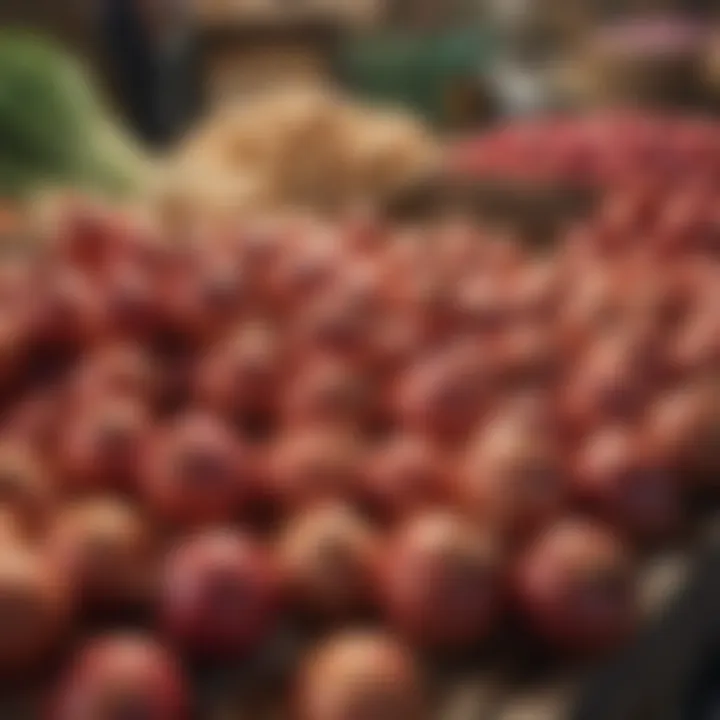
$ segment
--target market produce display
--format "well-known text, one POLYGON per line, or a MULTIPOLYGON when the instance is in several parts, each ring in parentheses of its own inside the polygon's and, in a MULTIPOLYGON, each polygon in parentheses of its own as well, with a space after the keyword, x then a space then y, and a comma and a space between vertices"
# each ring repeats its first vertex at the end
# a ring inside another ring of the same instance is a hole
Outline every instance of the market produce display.
MULTIPOLYGON (((283 715, 301 720, 418 720, 432 711, 423 698, 422 659, 454 657, 492 646, 511 625, 553 657, 595 659, 631 637, 638 622, 637 573, 641 555, 674 540, 691 519, 688 498, 718 491, 720 328, 717 311, 720 274, 710 158, 697 154, 692 132, 656 161, 676 172, 673 197, 660 192, 610 193, 598 212, 558 239, 556 247, 540 255, 511 237, 457 221, 403 228, 364 212, 329 221, 298 215, 210 224, 184 240, 122 209, 75 198, 61 202, 37 253, 6 262, 0 275, 2 442, 0 457, 0 673, 29 672, 69 653, 73 637, 82 645, 48 700, 51 720, 115 720, 132 716, 183 720, 195 695, 186 668, 197 662, 251 662, 295 624, 331 631, 298 662, 284 697, 283 715), (83 642, 88 617, 139 612, 143 626, 132 636, 114 629, 83 642), (362 621, 381 629, 336 634, 338 625, 362 621)), ((635 158, 632 179, 642 188, 658 175, 635 158)))
POLYGON ((652 196, 663 189, 696 188, 702 184, 710 191, 720 166, 720 138, 716 121, 707 118, 649 114, 640 111, 608 110, 576 117, 560 116, 522 120, 474 138, 461 140, 451 149, 447 163, 450 171, 466 178, 528 183, 540 186, 545 184, 602 186, 623 192, 627 185, 643 185, 635 191, 643 190, 652 196))
POLYGON ((15 30, 2 30, 0 36, 0 196, 22 196, 48 187, 75 186, 96 192, 120 194, 134 191, 143 186, 150 165, 141 151, 116 123, 93 89, 92 81, 79 62, 48 40, 15 30))
POLYGON ((434 170, 440 149, 431 132, 412 116, 401 111, 362 105, 332 91, 312 89, 286 89, 236 104, 230 104, 215 111, 192 132, 170 159, 159 188, 159 194, 168 203, 219 211, 226 209, 252 211, 260 208, 294 205, 338 208, 356 202, 382 202, 434 170))

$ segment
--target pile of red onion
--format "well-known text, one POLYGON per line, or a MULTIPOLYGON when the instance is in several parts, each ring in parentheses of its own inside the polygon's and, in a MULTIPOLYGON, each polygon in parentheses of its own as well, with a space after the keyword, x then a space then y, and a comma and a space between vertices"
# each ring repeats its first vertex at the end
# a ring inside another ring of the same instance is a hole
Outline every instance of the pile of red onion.
POLYGON ((179 658, 225 660, 254 657, 289 620, 329 627, 372 617, 383 630, 340 633, 313 650, 298 673, 287 711, 301 720, 417 720, 425 706, 413 648, 444 654, 482 647, 509 620, 557 654, 588 656, 613 648, 634 631, 636 554, 672 541, 687 523, 686 498, 718 487, 719 267, 714 185, 720 139, 709 124, 620 118, 511 129, 485 141, 476 168, 503 162, 506 169, 632 180, 633 190, 611 192, 603 209, 540 258, 518 243, 461 223, 401 229, 364 214, 330 224, 304 218, 216 227, 182 243, 115 210, 77 201, 64 206, 39 256, 5 262, 0 279, 0 386, 3 410, 0 440, 0 502, 5 520, 0 545, 0 671, 9 674, 37 667, 66 647, 86 617, 138 608, 153 619, 154 634, 110 634, 90 642, 69 665, 47 705, 52 720, 182 719, 192 703, 179 658), (669 196, 653 183, 687 177, 669 196), (537 132, 547 133, 547 145, 531 140, 537 132))

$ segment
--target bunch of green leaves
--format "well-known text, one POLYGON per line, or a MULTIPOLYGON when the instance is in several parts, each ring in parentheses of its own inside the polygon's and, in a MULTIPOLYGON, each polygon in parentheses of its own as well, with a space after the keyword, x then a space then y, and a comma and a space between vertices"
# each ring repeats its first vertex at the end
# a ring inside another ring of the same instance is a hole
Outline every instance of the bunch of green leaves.
POLYGON ((12 30, 0 32, 0 195, 18 195, 49 185, 86 187, 111 193, 130 191, 140 182, 145 164, 142 154, 115 124, 95 92, 88 74, 79 61, 48 40, 12 30))

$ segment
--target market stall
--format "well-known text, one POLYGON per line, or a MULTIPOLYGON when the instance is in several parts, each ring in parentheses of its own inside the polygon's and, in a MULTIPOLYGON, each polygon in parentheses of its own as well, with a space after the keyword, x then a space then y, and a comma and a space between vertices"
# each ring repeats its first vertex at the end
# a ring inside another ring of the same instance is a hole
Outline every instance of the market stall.
MULTIPOLYGON (((720 120, 691 111, 604 107, 508 120, 460 138, 442 131, 434 114, 371 104, 330 83, 326 49, 296 18, 260 42, 257 17, 217 30, 219 5, 205 19, 207 80, 217 80, 218 99, 181 139, 162 152, 143 149, 100 100, 83 68, 56 46, 13 33, 0 41, 0 237, 0 452, 0 717, 22 720, 231 720, 511 720, 704 718, 720 631, 716 615, 720 418, 719 252, 720 120), (257 43, 238 42, 243 26, 257 43)), ((436 75, 441 96, 473 63, 470 42, 436 75)))

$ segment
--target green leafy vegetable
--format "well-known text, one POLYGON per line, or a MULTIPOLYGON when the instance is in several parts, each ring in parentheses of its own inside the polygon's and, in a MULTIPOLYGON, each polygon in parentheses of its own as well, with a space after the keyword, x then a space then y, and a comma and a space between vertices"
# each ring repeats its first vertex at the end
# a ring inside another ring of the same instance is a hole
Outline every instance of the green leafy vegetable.
POLYGON ((21 195, 47 185, 70 185, 113 193, 132 191, 141 184, 149 163, 140 151, 113 121, 94 91, 90 78, 78 61, 48 40, 12 30, 0 31, 0 195, 21 195))

